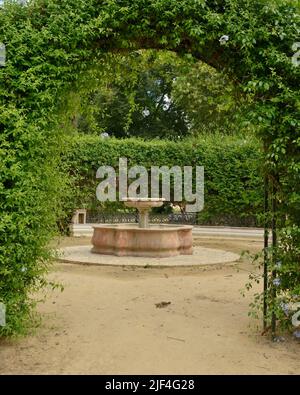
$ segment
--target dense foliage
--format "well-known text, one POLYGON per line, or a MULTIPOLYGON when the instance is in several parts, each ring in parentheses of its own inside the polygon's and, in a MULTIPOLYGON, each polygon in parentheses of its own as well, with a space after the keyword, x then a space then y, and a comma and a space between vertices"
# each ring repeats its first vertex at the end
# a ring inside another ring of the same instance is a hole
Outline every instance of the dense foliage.
POLYGON ((117 56, 113 54, 105 57, 104 64, 102 62, 90 77, 94 84, 93 89, 88 91, 86 96, 78 91, 81 101, 81 114, 79 113, 77 126, 79 131, 89 133, 96 131, 108 132, 112 136, 118 137, 141 136, 152 139, 156 137, 176 139, 189 133, 189 126, 187 118, 181 107, 175 103, 172 94, 173 81, 183 67, 184 61, 173 53, 150 51, 135 51, 126 56, 117 56))
POLYGON ((169 138, 174 140, 189 135, 195 135, 220 131, 225 134, 233 134, 237 132, 249 130, 249 123, 247 117, 251 103, 226 76, 204 63, 190 56, 178 56, 175 52, 165 51, 141 50, 132 52, 127 55, 122 55, 111 53, 101 59, 96 67, 85 77, 91 81, 75 93, 73 98, 74 108, 73 123, 82 133, 105 132, 114 137, 126 137, 141 136, 145 138, 169 138))
MULTIPOLYGON (((0 332, 4 334, 13 333, 20 328, 29 309, 31 292, 43 283, 43 273, 47 256, 47 244, 55 225, 65 184, 58 174, 65 131, 62 115, 67 92, 74 90, 87 71, 93 67, 105 53, 112 51, 123 52, 144 48, 172 50, 180 54, 186 53, 224 72, 242 92, 250 96, 256 105, 252 110, 252 122, 265 148, 265 161, 264 170, 276 184, 276 194, 278 217, 277 225, 284 236, 276 252, 277 259, 282 261, 282 269, 278 275, 282 281, 278 287, 276 303, 270 302, 270 308, 277 313, 282 300, 299 300, 299 250, 300 156, 299 100, 298 96, 300 68, 291 62, 293 45, 299 38, 298 0, 121 0, 31 0, 24 7, 8 0, 0 11, 0 41, 7 46, 7 65, 0 68, 0 139, 1 143, 0 202, 1 221, 0 226, 0 301, 7 305, 8 323, 0 332), (229 38, 225 42, 219 39, 225 35, 229 38)), ((268 293, 273 294, 274 282, 270 280, 268 293)), ((274 280, 274 271, 270 270, 270 278, 274 280)))

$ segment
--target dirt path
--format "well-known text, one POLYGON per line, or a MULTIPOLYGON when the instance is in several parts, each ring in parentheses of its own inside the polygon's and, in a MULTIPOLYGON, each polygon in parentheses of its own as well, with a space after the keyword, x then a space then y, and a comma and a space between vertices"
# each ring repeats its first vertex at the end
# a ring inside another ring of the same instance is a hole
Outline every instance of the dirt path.
MULTIPOLYGON (((273 343, 249 327, 248 306, 251 296, 241 297, 239 291, 247 280, 247 271, 250 267, 248 262, 241 264, 242 271, 237 272, 235 267, 227 266, 216 270, 184 269, 129 269, 102 267, 91 267, 66 264, 57 264, 49 277, 63 282, 65 289, 63 293, 56 291, 48 295, 47 301, 38 308, 43 314, 43 324, 34 335, 17 341, 1 341, 0 346, 0 373, 17 374, 70 374, 248 374, 300 374, 300 343, 291 339, 283 343, 273 343), (162 308, 155 305, 163 301, 172 303, 162 308)), ((260 248, 260 242, 246 240, 215 240, 202 238, 195 241, 207 247, 223 248, 235 252, 248 248, 254 251, 260 248)), ((63 244, 75 244, 71 238, 63 244)), ((74 242, 84 244, 82 239, 74 242)))

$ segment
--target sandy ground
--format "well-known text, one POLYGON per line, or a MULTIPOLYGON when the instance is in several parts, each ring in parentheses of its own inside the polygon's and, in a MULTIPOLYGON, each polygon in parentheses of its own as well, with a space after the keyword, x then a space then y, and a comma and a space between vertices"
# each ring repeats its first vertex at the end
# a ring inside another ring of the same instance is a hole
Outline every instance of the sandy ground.
MULTIPOLYGON (((61 293, 57 291, 49 293, 45 303, 38 306, 43 318, 42 326, 33 334, 23 339, 0 341, 0 374, 300 374, 300 343, 288 337, 284 343, 273 343, 252 326, 247 315, 251 294, 242 299, 240 292, 247 280, 250 263, 243 259, 238 273, 234 264, 211 269, 195 268, 177 268, 157 269, 84 266, 60 263, 56 265, 49 277, 63 283, 65 290, 61 293), (159 308, 155 305, 161 302, 172 302, 165 307, 159 308)), ((237 252, 247 249, 257 252, 261 247, 261 241, 230 239, 196 238, 195 244, 237 252)), ((69 245, 89 243, 89 239, 69 239, 63 241, 63 245, 69 245)))

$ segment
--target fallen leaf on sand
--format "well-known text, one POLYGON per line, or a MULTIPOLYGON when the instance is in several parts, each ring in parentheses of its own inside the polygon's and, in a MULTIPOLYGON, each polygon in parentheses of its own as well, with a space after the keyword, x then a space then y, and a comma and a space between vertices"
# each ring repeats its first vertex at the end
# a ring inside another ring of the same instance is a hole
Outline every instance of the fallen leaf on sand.
POLYGON ((155 304, 156 308, 163 308, 171 304, 171 302, 167 302, 163 301, 155 304))

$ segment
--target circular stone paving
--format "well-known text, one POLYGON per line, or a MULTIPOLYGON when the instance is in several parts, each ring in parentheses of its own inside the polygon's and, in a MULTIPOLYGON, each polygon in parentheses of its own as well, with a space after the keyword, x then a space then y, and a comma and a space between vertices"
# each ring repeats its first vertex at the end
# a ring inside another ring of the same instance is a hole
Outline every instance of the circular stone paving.
POLYGON ((122 257, 111 255, 106 255, 94 253, 91 252, 92 245, 85 245, 83 246, 78 246, 66 247, 59 250, 60 255, 59 260, 63 262, 71 263, 95 265, 114 266, 129 266, 152 267, 172 267, 201 266, 231 263, 239 260, 240 256, 234 253, 217 249, 202 247, 193 247, 193 255, 181 255, 163 258, 143 257, 130 257, 126 256, 122 257))

